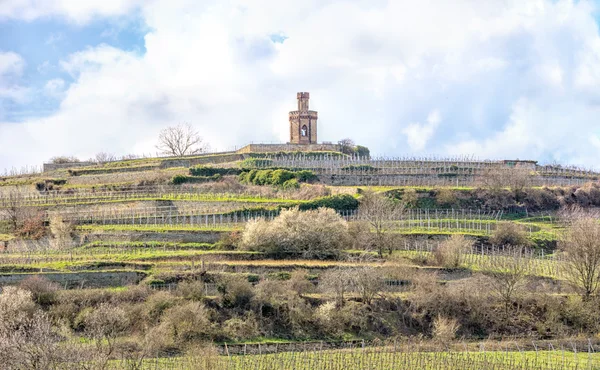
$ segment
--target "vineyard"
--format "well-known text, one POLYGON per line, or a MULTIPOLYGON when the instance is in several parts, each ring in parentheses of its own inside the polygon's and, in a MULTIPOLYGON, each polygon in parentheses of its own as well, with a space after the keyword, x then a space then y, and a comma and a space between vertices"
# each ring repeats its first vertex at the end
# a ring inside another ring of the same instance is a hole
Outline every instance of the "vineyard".
POLYGON ((175 158, 146 158, 52 167, 9 172, 0 181, 0 311, 19 306, 25 314, 3 341, 25 346, 10 363, 28 363, 30 353, 54 363, 38 368, 217 369, 599 369, 598 347, 594 337, 600 331, 595 294, 583 297, 572 272, 573 261, 560 248, 575 222, 567 217, 568 206, 579 206, 584 213, 600 206, 598 173, 584 169, 541 165, 531 161, 481 161, 465 158, 365 158, 334 153, 226 153, 175 158), (33 337, 43 339, 44 346, 29 346, 33 337))
MULTIPOLYGON (((240 354, 224 356, 202 356, 171 359, 158 359, 141 361, 143 369, 175 369, 179 370, 196 369, 257 369, 300 369, 304 370, 315 369, 331 370, 346 369, 364 369, 377 370, 381 369, 466 370, 492 369, 501 370, 576 370, 596 369, 600 363, 600 358, 589 345, 580 353, 576 347, 556 350, 550 345, 547 349, 517 351, 514 344, 503 351, 486 351, 484 345, 477 351, 443 351, 421 352, 418 348, 413 348, 408 351, 392 347, 366 347, 348 348, 340 350, 318 350, 318 343, 313 350, 283 352, 272 354, 240 354)), ((122 368, 124 364, 115 364, 118 368, 122 368)))

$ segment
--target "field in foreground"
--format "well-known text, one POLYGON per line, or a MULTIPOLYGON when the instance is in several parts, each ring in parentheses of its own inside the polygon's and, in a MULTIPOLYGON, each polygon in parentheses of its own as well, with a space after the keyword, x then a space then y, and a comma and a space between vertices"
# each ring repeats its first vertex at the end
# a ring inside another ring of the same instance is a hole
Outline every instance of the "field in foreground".
MULTIPOLYGON (((494 370, 513 369, 534 370, 547 370, 596 369, 600 368, 600 355, 592 352, 577 353, 569 351, 476 352, 395 352, 390 348, 368 349, 320 351, 289 352, 261 355, 215 356, 194 356, 178 358, 146 360, 140 367, 148 370, 169 369, 194 370, 212 369, 217 370, 226 369, 230 370, 289 369, 305 370, 318 369, 363 369, 382 370, 386 369, 461 370, 478 370, 483 369, 494 370)), ((112 363, 114 369, 131 368, 131 363, 112 363)))

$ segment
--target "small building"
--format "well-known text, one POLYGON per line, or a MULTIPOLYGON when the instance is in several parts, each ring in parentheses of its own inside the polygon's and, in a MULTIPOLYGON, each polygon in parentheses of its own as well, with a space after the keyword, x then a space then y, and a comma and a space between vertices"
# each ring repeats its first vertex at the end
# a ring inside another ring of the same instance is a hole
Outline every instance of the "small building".
POLYGON ((309 104, 310 94, 307 92, 297 92, 298 110, 289 112, 290 134, 290 144, 317 144, 317 126, 318 112, 309 110, 309 104))

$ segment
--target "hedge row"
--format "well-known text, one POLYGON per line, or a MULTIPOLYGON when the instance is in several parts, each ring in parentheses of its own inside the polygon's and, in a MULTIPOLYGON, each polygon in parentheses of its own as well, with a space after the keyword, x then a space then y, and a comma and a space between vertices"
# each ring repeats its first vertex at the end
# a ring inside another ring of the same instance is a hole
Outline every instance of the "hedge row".
POLYGON ((269 169, 259 170, 253 169, 253 170, 242 172, 239 176, 239 180, 241 183, 257 185, 266 185, 281 186, 284 188, 298 188, 300 182, 310 182, 316 180, 317 176, 312 171, 304 170, 295 172, 283 169, 269 169))
POLYGON ((190 175, 195 176, 210 176, 219 175, 223 176, 228 175, 239 175, 243 170, 236 168, 224 168, 205 166, 198 166, 189 169, 190 175))
POLYGON ((195 176, 177 175, 173 177, 171 181, 174 185, 178 185, 186 183, 203 183, 217 181, 223 177, 219 174, 216 174, 211 176, 195 176))

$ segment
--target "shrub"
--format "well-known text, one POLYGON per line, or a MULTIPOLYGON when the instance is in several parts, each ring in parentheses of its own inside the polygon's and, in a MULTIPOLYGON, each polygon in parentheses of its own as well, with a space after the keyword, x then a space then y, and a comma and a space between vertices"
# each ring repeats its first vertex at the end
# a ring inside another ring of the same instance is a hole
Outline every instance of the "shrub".
POLYGON ((175 185, 177 185, 185 183, 188 181, 188 176, 184 175, 176 175, 172 178, 171 182, 175 185))
POLYGON ((146 301, 146 313, 150 320, 151 321, 157 321, 163 313, 166 310, 175 305, 175 298, 170 294, 166 292, 158 292, 148 297, 146 301))
POLYGON ((295 173, 295 175, 296 179, 300 182, 311 182, 315 181, 319 178, 318 177, 313 171, 307 170, 303 170, 295 173))
POLYGON ((294 173, 290 171, 282 169, 279 169, 272 172, 270 178, 270 184, 275 185, 282 185, 289 180, 296 179, 296 177, 294 173))
POLYGON ((190 302, 183 305, 177 306, 170 308, 165 312, 161 321, 161 325, 169 330, 175 341, 179 343, 183 343, 191 341, 195 339, 208 339, 211 333, 211 329, 208 312, 204 306, 198 302, 190 302))
POLYGON ((59 288, 57 284, 50 281, 44 277, 38 276, 32 276, 22 281, 19 285, 20 288, 30 292, 34 301, 38 304, 46 306, 51 304, 55 301, 56 293, 59 288))
POLYGON ((175 294, 189 300, 197 301, 201 301, 204 296, 204 283, 200 281, 183 281, 178 284, 176 289, 175 294))
POLYGON ((368 147, 363 146, 359 145, 356 145, 355 150, 356 154, 360 156, 360 157, 369 158, 370 156, 370 151, 368 147))
POLYGON ((280 215, 270 222, 259 220, 247 224, 242 237, 242 247, 249 250, 260 251, 274 257, 295 256, 306 258, 330 258, 339 256, 340 251, 348 245, 348 236, 347 223, 333 210, 324 208, 303 212, 295 208, 288 210, 282 210, 280 215))
POLYGON ((446 206, 451 206, 456 204, 457 200, 457 199, 454 193, 451 189, 446 188, 442 188, 437 191, 436 196, 436 202, 441 205, 446 206))
POLYGON ((455 339, 458 330, 460 326, 456 319, 450 318, 440 315, 439 315, 433 320, 432 331, 432 338, 445 342, 455 339))
POLYGON ((494 245, 521 246, 525 246, 529 244, 525 230, 517 224, 510 222, 499 222, 496 227, 489 240, 494 245))
POLYGON ((312 210, 320 208, 329 208, 333 209, 337 211, 349 211, 358 209, 359 203, 357 199, 350 195, 346 194, 341 195, 327 196, 306 202, 299 205, 300 210, 312 210))
POLYGON ((242 318, 236 317, 226 320, 223 324, 223 331, 226 336, 231 339, 234 340, 250 339, 255 337, 259 335, 258 327, 258 323, 253 315, 248 315, 242 318))
POLYGON ((299 182, 308 182, 316 179, 316 175, 311 171, 303 171, 295 172, 284 169, 265 169, 261 170, 256 170, 244 171, 237 177, 241 183, 259 185, 267 185, 280 186, 286 189, 295 189, 299 188, 299 182))
POLYGON ((185 183, 204 183, 214 181, 220 181, 223 176, 219 174, 215 174, 210 176, 195 176, 177 175, 172 178, 171 182, 175 185, 179 185, 185 183))
POLYGON ((457 268, 461 266, 463 262, 464 254, 469 253, 474 243, 463 235, 459 234, 454 234, 449 238, 442 242, 434 252, 434 256, 436 263, 447 268, 457 268))
POLYGON ((193 167, 189 169, 189 174, 193 176, 203 176, 208 177, 218 175, 224 176, 229 175, 238 175, 242 173, 242 170, 238 168, 225 168, 205 166, 196 166, 198 167, 193 167))
POLYGON ((401 199, 407 206, 408 207, 416 207, 418 203, 418 195, 415 189, 413 188, 407 188, 409 189, 405 189, 402 195, 401 199))
POLYGON ((299 189, 300 187, 300 185, 297 179, 294 179, 296 178, 285 181, 282 186, 282 187, 284 190, 288 190, 299 189))
POLYGON ((219 292, 224 306, 227 307, 237 307, 244 308, 249 304, 254 294, 252 287, 247 278, 239 276, 230 276, 222 278, 217 287, 219 292))

